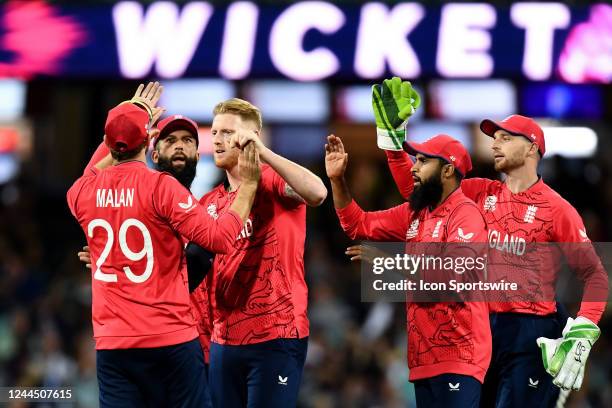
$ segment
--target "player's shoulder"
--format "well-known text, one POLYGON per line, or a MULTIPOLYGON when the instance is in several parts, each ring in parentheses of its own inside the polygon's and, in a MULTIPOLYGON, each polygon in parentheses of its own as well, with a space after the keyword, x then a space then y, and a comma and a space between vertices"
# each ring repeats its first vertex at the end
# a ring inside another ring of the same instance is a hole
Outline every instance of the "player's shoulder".
POLYGON ((462 188, 477 188, 491 190, 489 189, 501 188, 502 184, 501 180, 478 177, 467 178, 462 180, 461 185, 462 188))
POLYGON ((499 196, 503 190, 503 183, 499 180, 484 178, 470 178, 468 179, 464 179, 461 183, 461 188, 468 198, 472 199, 476 202, 481 203, 488 199, 491 196, 499 196))
POLYGON ((180 184, 176 178, 171 174, 167 172, 163 171, 159 171, 147 168, 142 171, 145 171, 146 179, 155 185, 161 183, 167 183, 176 184, 174 183, 180 184))
POLYGON ((458 191, 454 193, 454 198, 449 213, 449 218, 466 218, 483 219, 483 215, 481 210, 479 206, 471 199, 465 195, 460 188, 458 191))
POLYGON ((475 201, 470 198, 465 194, 461 188, 458 188, 453 194, 453 200, 452 205, 459 208, 460 207, 468 211, 474 211, 472 210, 480 211, 478 206, 475 201))
POLYGON ((84 186, 91 185, 94 180, 98 177, 99 173, 89 173, 89 172, 81 176, 74 182, 67 192, 67 196, 71 196, 78 193, 84 186))

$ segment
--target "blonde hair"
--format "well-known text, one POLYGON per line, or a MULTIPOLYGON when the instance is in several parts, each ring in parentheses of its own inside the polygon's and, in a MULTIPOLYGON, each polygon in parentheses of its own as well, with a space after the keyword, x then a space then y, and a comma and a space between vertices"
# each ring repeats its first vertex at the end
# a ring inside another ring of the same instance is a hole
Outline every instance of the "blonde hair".
POLYGON ((262 120, 261 111, 256 106, 245 100, 237 98, 232 98, 225 101, 218 103, 213 110, 213 116, 220 114, 233 114, 239 116, 244 121, 251 121, 255 123, 258 130, 262 130, 262 120))

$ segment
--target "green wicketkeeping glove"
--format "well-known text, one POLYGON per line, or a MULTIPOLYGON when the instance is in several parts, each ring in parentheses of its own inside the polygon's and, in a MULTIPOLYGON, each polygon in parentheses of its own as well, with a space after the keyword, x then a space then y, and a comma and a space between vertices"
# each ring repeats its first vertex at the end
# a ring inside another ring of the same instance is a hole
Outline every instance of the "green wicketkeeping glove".
POLYGON ((391 79, 385 79, 382 84, 376 84, 372 86, 372 104, 377 126, 377 143, 379 148, 386 150, 403 150, 402 144, 405 140, 405 127, 408 119, 420 105, 420 96, 412 87, 411 83, 407 81, 402 81, 398 76, 391 79))
POLYGON ((600 336, 600 330, 597 325, 592 322, 588 319, 583 317, 578 317, 575 319, 569 318, 563 332, 563 337, 558 339, 550 339, 542 337, 537 339, 537 344, 541 348, 543 361, 546 371, 554 377, 553 383, 559 387, 568 390, 570 389, 579 390, 583 381, 586 361, 593 345, 600 336))

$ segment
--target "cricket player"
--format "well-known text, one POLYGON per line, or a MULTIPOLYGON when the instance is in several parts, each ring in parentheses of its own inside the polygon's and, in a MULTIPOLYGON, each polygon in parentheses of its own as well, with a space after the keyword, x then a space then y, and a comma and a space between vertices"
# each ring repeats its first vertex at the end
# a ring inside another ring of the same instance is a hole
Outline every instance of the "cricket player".
MULTIPOLYGON (((154 113, 152 123, 157 125, 157 136, 153 137, 153 148, 151 152, 151 159, 156 170, 168 172, 182 184, 185 188, 190 189, 196 174, 197 164, 199 160, 198 148, 199 144, 198 127, 197 123, 183 115, 172 115, 156 123, 158 119, 165 110, 161 108, 148 108, 157 104, 163 88, 158 82, 149 82, 146 88, 142 83, 138 88, 132 100, 140 103, 141 107, 154 113)), ((190 294, 198 287, 211 267, 214 254, 203 249, 194 243, 188 243, 185 249, 190 294)), ((102 142, 88 163, 84 174, 89 174, 92 168, 100 170, 112 165, 113 160, 107 145, 102 142)), ((85 263, 88 269, 91 265, 89 249, 86 245, 77 255, 81 261, 85 263)))
MULTIPOLYGON (((459 187, 461 180, 471 168, 471 157, 461 143, 447 135, 438 135, 421 144, 408 142, 402 147, 416 156, 417 161, 410 172, 416 186, 408 202, 384 211, 364 212, 352 198, 344 177, 349 158, 339 137, 329 135, 325 159, 327 174, 331 182, 335 208, 342 228, 351 239, 365 239, 377 241, 404 241, 409 244, 423 242, 475 242, 486 243, 486 222, 476 205, 464 195, 459 187)), ((488 308, 485 302, 426 303, 407 302, 408 360, 410 382, 414 382, 417 405, 421 407, 479 407, 481 387, 491 356, 491 336, 488 323, 488 308)))
POLYGON ((110 150, 114 165, 101 171, 96 165, 87 167, 85 174, 74 183, 67 195, 70 210, 86 233, 94 270, 92 277, 92 314, 97 353, 97 365, 101 407, 111 407, 143 405, 202 406, 206 380, 201 349, 189 302, 182 236, 213 252, 224 253, 230 249, 251 209, 260 176, 258 155, 253 145, 246 146, 240 157, 240 173, 244 181, 232 206, 223 217, 213 221, 193 196, 170 175, 146 169, 145 154, 151 135, 149 130, 153 117, 150 105, 147 110, 130 102, 121 104, 109 112, 105 127, 105 142, 110 150))
MULTIPOLYGON (((159 133, 153 140, 153 148, 151 155, 155 170, 168 172, 185 187, 189 190, 196 174, 197 164, 199 160, 198 145, 199 147, 198 126, 194 121, 184 115, 172 115, 159 122, 157 126, 159 133)), ((212 266, 213 253, 207 251, 193 242, 188 242, 185 248, 185 257, 189 290, 191 294, 192 306, 195 310, 193 315, 198 317, 196 324, 204 354, 205 370, 208 376, 209 363, 210 329, 212 323, 207 296, 192 295, 195 290, 207 292, 209 279, 205 279, 212 266)), ((90 249, 86 246, 78 253, 79 259, 86 264, 87 268, 91 267, 90 249)), ((203 407, 212 407, 208 386, 205 391, 207 403, 203 407)), ((102 155, 109 150, 104 143, 97 154, 102 155)), ((137 97, 143 91, 140 87, 136 94, 137 97)))
MULTIPOLYGON (((461 184, 461 190, 483 210, 489 230, 488 235, 490 247, 497 251, 510 251, 508 242, 542 243, 576 243, 573 247, 567 244, 560 246, 584 285, 584 293, 588 295, 588 301, 583 300, 576 318, 569 318, 562 331, 556 317, 556 304, 553 297, 548 301, 495 302, 490 304, 491 312, 490 321, 493 338, 493 352, 491 365, 483 387, 482 407, 554 407, 559 390, 552 383, 565 390, 580 389, 589 352, 601 333, 597 325, 605 308, 608 291, 608 277, 597 257, 592 257, 593 262, 575 262, 576 254, 568 253, 590 248, 590 242, 581 218, 575 209, 544 182, 537 172, 537 167, 546 150, 543 130, 533 119, 519 115, 513 115, 501 121, 483 120, 479 128, 493 139, 492 150, 496 170, 505 174, 505 181, 478 178, 464 179, 461 184)), ((401 193, 405 198, 409 197, 415 185, 412 179, 407 176, 413 164, 409 156, 399 147, 405 139, 405 123, 419 103, 418 96, 407 83, 396 77, 373 87, 373 106, 376 119, 378 146, 386 151, 389 167, 401 193)), ((554 259, 547 260, 542 257, 547 265, 540 273, 556 275, 558 265, 554 259)), ((544 288, 554 295, 554 278, 550 288, 544 288)))
POLYGON ((246 144, 255 146, 262 161, 260 186, 252 209, 231 251, 215 256, 208 291, 196 290, 195 296, 207 297, 212 311, 212 328, 210 352, 210 384, 214 407, 294 407, 296 403, 306 353, 309 330, 307 315, 307 288, 304 278, 304 252, 306 225, 306 205, 317 206, 324 201, 327 191, 321 179, 303 167, 274 153, 261 142, 262 119, 259 109, 247 101, 235 98, 217 104, 213 111, 214 117, 211 130, 215 165, 225 171, 227 180, 202 197, 200 203, 205 207, 211 220, 219 219, 229 210, 245 180, 239 170, 239 149, 246 144))

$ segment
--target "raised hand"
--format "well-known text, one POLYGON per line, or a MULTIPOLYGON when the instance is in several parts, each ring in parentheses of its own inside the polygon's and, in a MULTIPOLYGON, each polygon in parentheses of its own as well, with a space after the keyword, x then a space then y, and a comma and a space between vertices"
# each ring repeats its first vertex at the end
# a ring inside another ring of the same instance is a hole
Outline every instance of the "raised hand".
POLYGON ((131 100, 134 103, 144 106, 149 112, 153 124, 157 122, 165 110, 164 108, 156 106, 160 98, 163 91, 163 86, 157 81, 155 82, 150 82, 145 86, 144 84, 140 84, 131 100))
POLYGON ((328 135, 328 142, 325 146, 325 165, 327 176, 331 179, 336 179, 343 178, 345 173, 348 161, 348 153, 345 152, 343 144, 340 138, 334 135, 328 135))
POLYGON ((248 142, 241 152, 238 159, 239 173, 243 184, 244 183, 251 183, 258 184, 261 174, 259 154, 254 144, 248 142))
POLYGON ((230 147, 237 147, 242 149, 248 144, 252 142, 256 149, 258 153, 262 153, 265 148, 264 144, 259 137, 256 131, 249 129, 243 128, 239 128, 232 136, 230 142, 230 147))
POLYGON ((376 84, 372 86, 372 106, 376 121, 377 131, 377 144, 381 149, 390 150, 402 150, 402 145, 405 139, 405 126, 408 119, 420 105, 420 96, 412 87, 411 83, 407 81, 402 81, 398 76, 393 78, 384 80, 382 84, 376 84))

